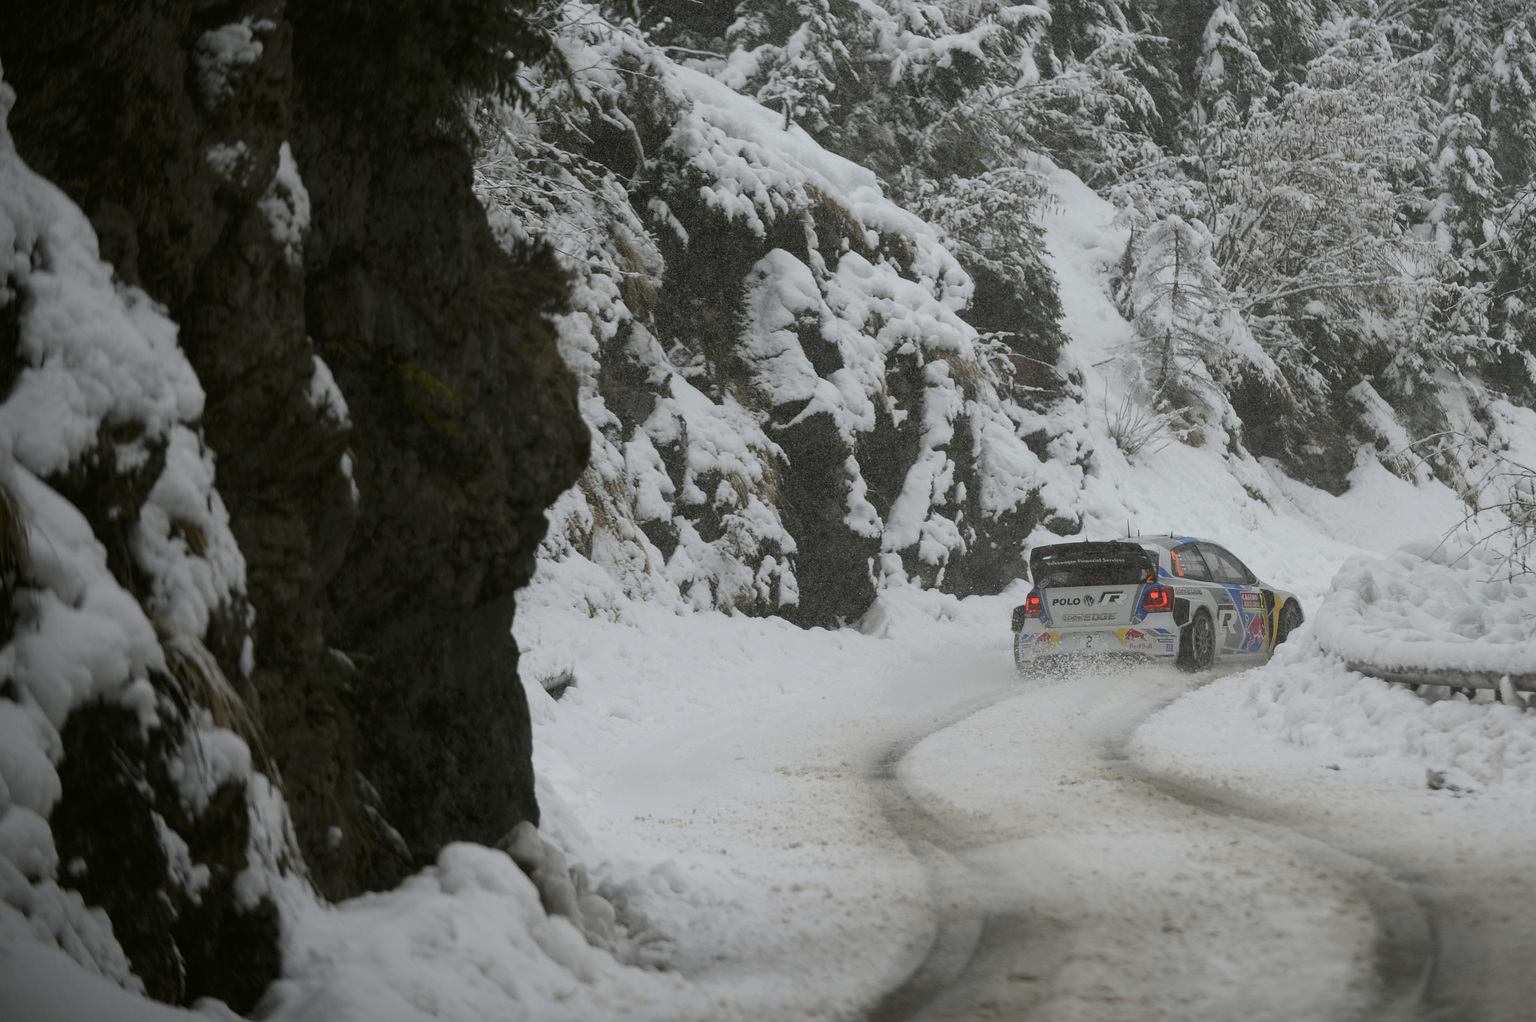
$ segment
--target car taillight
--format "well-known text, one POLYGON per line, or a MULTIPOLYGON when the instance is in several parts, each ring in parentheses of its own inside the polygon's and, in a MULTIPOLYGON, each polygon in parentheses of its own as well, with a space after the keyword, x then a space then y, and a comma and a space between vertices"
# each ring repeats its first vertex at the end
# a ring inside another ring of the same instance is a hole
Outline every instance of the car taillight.
POLYGON ((1016 633, 1020 631, 1029 618, 1037 618, 1044 619, 1044 608, 1043 599, 1039 591, 1035 590, 1027 595, 1025 603, 1014 607, 1012 614, 1012 630, 1016 633))
POLYGON ((1140 608, 1143 614, 1170 611, 1173 607, 1173 590, 1168 586, 1159 584, 1147 587, 1144 592, 1140 608))

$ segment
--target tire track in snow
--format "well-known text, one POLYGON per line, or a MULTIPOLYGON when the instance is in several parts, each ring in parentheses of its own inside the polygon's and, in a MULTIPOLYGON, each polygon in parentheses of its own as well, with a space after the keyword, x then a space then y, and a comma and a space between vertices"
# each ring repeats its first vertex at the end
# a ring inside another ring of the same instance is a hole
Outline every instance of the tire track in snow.
POLYGON ((889 992, 869 1014, 868 1022, 907 1022, 914 1019, 963 1017, 973 1008, 986 1012, 995 1007, 978 1001, 973 992, 985 988, 988 980, 1001 976, 1031 982, 1046 979, 1062 965, 1070 951, 1067 931, 1034 911, 1002 911, 990 906, 986 893, 978 887, 974 873, 956 857, 969 844, 925 808, 905 788, 896 773, 902 760, 922 741, 1019 694, 1018 689, 1007 689, 960 705, 934 725, 888 746, 870 775, 886 819, 924 865, 937 915, 936 935, 928 951, 899 986, 889 992))
POLYGON ((988 969, 999 952, 1022 945, 1030 936, 1027 915, 989 911, 977 891, 969 871, 952 852, 953 833, 909 794, 896 774, 900 763, 921 741, 1015 694, 1005 690, 962 705, 930 728, 892 743, 882 754, 870 778, 887 821, 923 865, 937 916, 935 937, 928 951, 899 986, 889 992, 869 1014, 869 1022, 904 1022, 918 1017, 952 991, 969 989, 977 973, 988 969))
MULTIPOLYGON (((887 820, 923 864, 938 917, 935 937, 925 957, 870 1011, 869 1022, 904 1022, 921 1019, 1025 1017, 1045 994, 1046 982, 1072 955, 1072 928, 1017 905, 1002 909, 960 857, 986 838, 971 839, 927 810, 903 785, 897 773, 902 760, 923 741, 1020 693, 1015 689, 960 706, 930 728, 888 746, 869 776, 887 820), (987 993, 1002 981, 1009 981, 1007 1012, 987 993)), ((1238 825, 1338 879, 1368 906, 1374 924, 1373 961, 1379 992, 1372 1005, 1356 1017, 1362 1022, 1412 1022, 1431 1018, 1448 1018, 1445 998, 1435 996, 1438 948, 1432 899, 1391 876, 1382 866, 1291 828, 1264 820, 1265 807, 1236 805, 1224 791, 1171 781, 1134 766, 1123 750, 1138 725, 1173 700, 1167 698, 1140 705, 1099 743, 1098 757, 1127 780, 1199 812, 1238 825)))
POLYGON ((1126 777, 1142 781, 1155 790, 1199 811, 1240 823, 1265 839, 1288 849, 1338 877, 1359 894, 1370 909, 1377 928, 1373 945, 1376 977, 1381 989, 1377 1003, 1361 1018, 1361 1022, 1411 1022, 1423 1017, 1439 958, 1439 941, 1430 900, 1415 893, 1413 886, 1393 878, 1383 866, 1343 850, 1293 828, 1265 821, 1266 812, 1262 807, 1237 805, 1223 790, 1190 782, 1175 782, 1136 766, 1123 751, 1135 729, 1134 725, 1102 748, 1101 758, 1117 767, 1126 777))

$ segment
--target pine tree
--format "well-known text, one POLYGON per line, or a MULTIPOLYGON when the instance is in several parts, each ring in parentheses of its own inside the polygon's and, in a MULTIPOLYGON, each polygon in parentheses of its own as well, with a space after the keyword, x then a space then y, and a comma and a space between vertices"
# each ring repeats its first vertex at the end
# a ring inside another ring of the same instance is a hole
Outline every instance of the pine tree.
POLYGON ((753 70, 743 89, 770 108, 782 110, 787 124, 800 124, 815 135, 830 128, 846 92, 857 93, 857 78, 844 34, 854 34, 860 12, 852 0, 745 0, 737 6, 738 18, 726 32, 726 41, 753 70))
POLYGON ((1424 173, 1428 205, 1427 220, 1441 249, 1454 259, 1459 272, 1448 282, 1456 298, 1442 313, 1446 329, 1460 337, 1462 347, 1474 349, 1504 387, 1523 390, 1536 386, 1536 364, 1529 356, 1536 348, 1528 296, 1536 284, 1529 213, 1531 180, 1536 170, 1536 12, 1526 3, 1509 0, 1477 0, 1465 3, 1442 3, 1422 12, 1415 26, 1435 60, 1438 131, 1436 154, 1424 173))
POLYGON ((1221 280, 1221 270, 1212 257, 1213 240, 1202 224, 1171 215, 1150 227, 1141 237, 1136 271, 1122 302, 1134 328, 1136 360, 1156 411, 1163 415, 1182 416, 1190 426, 1200 419, 1219 420, 1227 404, 1226 393, 1237 380, 1257 378, 1280 385, 1275 367, 1253 341, 1221 280))
POLYGON ((1238 14, 1236 0, 1221 0, 1205 28, 1197 71, 1195 115, 1197 121, 1201 121, 1220 104, 1230 104, 1231 109, 1221 113, 1242 118, 1256 103, 1266 106, 1278 99, 1274 74, 1267 69, 1251 46, 1238 14))
POLYGON ((1329 32, 1323 27, 1328 23, 1338 24, 1361 12, 1341 10, 1344 5, 1327 0, 1234 0, 1234 6, 1248 44, 1270 76, 1278 94, 1288 86, 1306 81, 1312 62, 1325 52, 1329 44, 1329 32))

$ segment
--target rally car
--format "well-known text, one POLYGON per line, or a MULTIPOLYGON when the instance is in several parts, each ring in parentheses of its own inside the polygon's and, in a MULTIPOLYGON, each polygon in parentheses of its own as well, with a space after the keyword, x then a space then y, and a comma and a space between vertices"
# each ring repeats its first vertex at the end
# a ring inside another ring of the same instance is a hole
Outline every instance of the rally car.
POLYGON ((1304 619, 1297 597, 1261 582, 1228 550, 1210 541, 1184 536, 1156 536, 1122 540, 1060 543, 1037 547, 1030 553, 1031 591, 1013 613, 1015 663, 1021 673, 1030 673, 1085 657, 1125 657, 1170 662, 1190 671, 1207 670, 1219 661, 1252 662, 1266 658, 1304 619))

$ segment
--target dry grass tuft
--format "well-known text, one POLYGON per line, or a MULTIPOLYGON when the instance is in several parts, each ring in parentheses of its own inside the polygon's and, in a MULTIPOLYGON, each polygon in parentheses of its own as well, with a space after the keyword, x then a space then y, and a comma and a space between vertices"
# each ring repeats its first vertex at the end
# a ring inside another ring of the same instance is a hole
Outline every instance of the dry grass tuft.
POLYGON ((22 515, 19 502, 8 486, 0 483, 0 588, 9 593, 31 576, 26 522, 22 515))
POLYGON ((198 639, 188 636, 176 636, 162 641, 169 673, 178 686, 183 697, 188 703, 208 710, 215 725, 232 731, 243 739, 261 764, 270 762, 264 739, 264 732, 254 713, 226 677, 212 653, 198 639))
POLYGON ((170 532, 173 537, 181 538, 186 544, 190 552, 197 557, 206 557, 209 547, 208 540, 203 529, 195 524, 178 519, 171 523, 170 532))
POLYGON ((657 295, 656 285, 646 266, 643 256, 624 234, 615 232, 614 243, 620 259, 620 270, 622 277, 620 284, 623 301, 634 317, 642 321, 649 321, 655 311, 657 295))
MULTIPOLYGON (((1165 434, 1165 429, 1169 424, 1167 417, 1136 402, 1129 392, 1114 410, 1110 410, 1106 396, 1104 410, 1107 432, 1128 459, 1145 448, 1152 454, 1166 447, 1169 441, 1165 434)), ((1185 440, 1194 447, 1204 442, 1204 437, 1202 432, 1197 442, 1192 439, 1185 440)))
POLYGON ((960 386, 965 397, 969 400, 976 400, 989 378, 987 367, 980 361, 974 358, 968 358, 957 352, 944 352, 939 357, 948 364, 951 378, 960 386))
POLYGON ((749 450, 759 461, 762 467, 762 477, 759 490, 759 495, 764 504, 774 508, 779 505, 781 492, 783 465, 779 457, 769 449, 749 444, 749 450))
POLYGON ((806 183, 803 187, 806 195, 814 202, 819 203, 826 213, 841 229, 855 250, 867 250, 866 227, 851 211, 813 185, 806 183))

